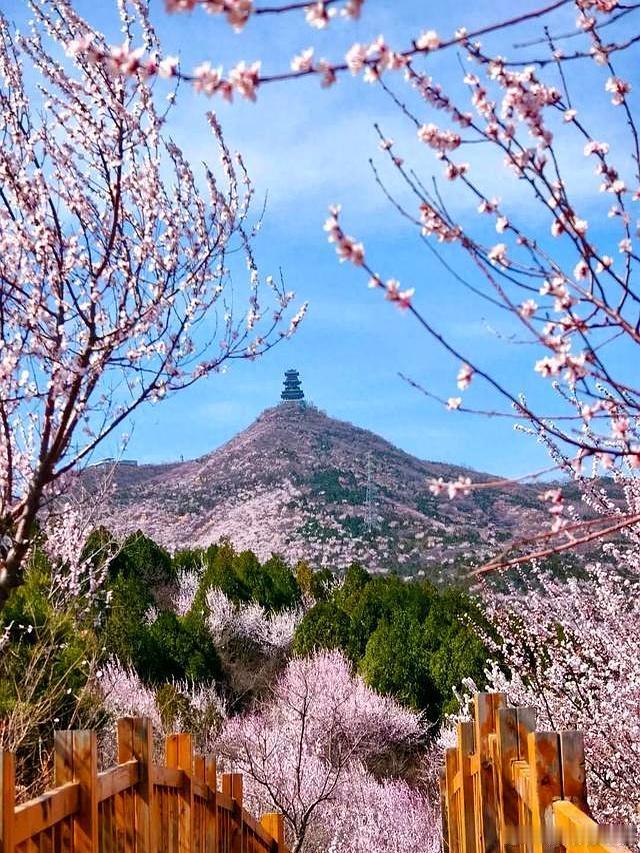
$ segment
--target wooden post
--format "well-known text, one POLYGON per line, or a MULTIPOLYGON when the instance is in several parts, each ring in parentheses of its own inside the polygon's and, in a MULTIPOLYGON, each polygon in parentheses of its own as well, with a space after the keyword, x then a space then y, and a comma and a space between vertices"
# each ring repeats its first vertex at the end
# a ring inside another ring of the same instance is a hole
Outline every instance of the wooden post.
POLYGON ((273 853, 285 853, 285 845, 284 818, 282 814, 278 813, 265 813, 260 820, 261 825, 272 837, 276 843, 273 849, 273 853))
POLYGON ((79 784, 79 809, 73 818, 73 845, 74 853, 98 853, 98 816, 97 783, 98 766, 97 759, 97 734, 92 731, 64 731, 55 733, 55 749, 54 770, 56 786, 76 780, 79 784))
POLYGON ((216 762, 213 756, 208 755, 205 759, 205 781, 208 787, 208 796, 206 808, 205 829, 205 853, 217 853, 218 847, 218 815, 217 792, 217 775, 216 762))
POLYGON ((15 846, 14 839, 15 789, 15 763, 13 754, 7 751, 0 751, 0 853, 14 853, 15 846))
POLYGON ((531 788, 530 793, 532 821, 532 845, 533 853, 550 853, 554 849, 553 828, 553 802, 562 797, 558 734, 554 732, 531 732, 528 738, 531 788))
POLYGON ((586 776, 583 733, 578 731, 564 731, 559 734, 562 793, 562 797, 570 801, 584 812, 590 816, 590 811, 587 800, 586 776))
POLYGON ((512 770, 512 763, 518 759, 518 717, 516 708, 499 708, 497 715, 497 724, 496 728, 497 738, 497 794, 499 836, 501 853, 516 853, 520 839, 519 834, 519 808, 518 795, 513 783, 512 770))
POLYGON ((440 795, 441 823, 442 843, 442 853, 450 853, 449 846, 448 813, 447 815, 447 789, 445 769, 441 766, 440 771, 439 785, 440 795))
POLYGON ((459 802, 454 792, 454 787, 455 777, 457 772, 458 754, 457 748, 453 747, 445 749, 445 770, 447 811, 448 845, 449 853, 461 853, 461 842, 459 836, 459 828, 460 824, 458 812, 459 802))
POLYGON ((236 773, 227 773, 222 775, 222 789, 224 793, 231 797, 234 802, 234 808, 233 812, 234 820, 234 824, 231 842, 230 853, 243 853, 243 778, 242 774, 236 773))
POLYGON ((496 794, 489 738, 496 730, 497 711, 506 705, 506 695, 501 693, 481 693, 474 696, 475 726, 475 747, 479 765, 477 787, 479 796, 477 800, 479 813, 476 817, 478 844, 477 853, 499 853, 496 794))
POLYGON ((135 814, 134 827, 126 827, 127 834, 133 833, 135 853, 154 853, 156 846, 156 829, 152 819, 153 798, 154 794, 152 772, 153 733, 150 718, 125 718, 117 721, 118 762, 123 763, 135 758, 138 763, 138 780, 135 790, 134 812, 135 814))
POLYGON ((470 759, 474 751, 474 725, 471 721, 458 723, 457 728, 458 757, 457 764, 460 775, 459 802, 459 807, 461 814, 460 826, 462 838, 459 840, 462 853, 476 853, 475 821, 474 814, 473 778, 471 774, 470 759))
POLYGON ((193 765, 193 756, 191 735, 186 733, 169 734, 166 739, 166 760, 167 766, 177 768, 183 771, 183 783, 179 793, 178 804, 178 853, 191 853, 193 846, 193 820, 194 816, 192 779, 193 765))

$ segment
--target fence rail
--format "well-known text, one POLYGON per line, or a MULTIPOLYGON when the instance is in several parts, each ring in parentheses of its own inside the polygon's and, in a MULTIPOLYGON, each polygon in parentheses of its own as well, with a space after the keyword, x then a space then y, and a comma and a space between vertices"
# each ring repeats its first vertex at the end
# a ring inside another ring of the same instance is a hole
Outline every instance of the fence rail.
POLYGON ((258 821, 243 808, 243 776, 235 773, 222 774, 222 788, 218 790, 216 764, 213 757, 194 755, 190 734, 170 734, 165 740, 165 765, 159 765, 152 762, 152 726, 147 718, 128 718, 117 721, 118 765, 98 773, 97 735, 91 731, 61 731, 55 735, 54 788, 26 803, 15 806, 15 768, 13 754, 0 751, 0 853, 179 853, 289 853, 284 840, 284 824, 282 814, 268 812, 258 821))
POLYGON ((505 694, 495 693, 474 696, 474 720, 457 724, 457 745, 446 750, 441 785, 444 853, 550 853, 564 849, 565 853, 628 853, 618 837, 607 838, 607 828, 600 826, 591 818, 587 800, 583 735, 578 731, 552 732, 536 731, 535 709, 526 707, 508 707, 505 694))

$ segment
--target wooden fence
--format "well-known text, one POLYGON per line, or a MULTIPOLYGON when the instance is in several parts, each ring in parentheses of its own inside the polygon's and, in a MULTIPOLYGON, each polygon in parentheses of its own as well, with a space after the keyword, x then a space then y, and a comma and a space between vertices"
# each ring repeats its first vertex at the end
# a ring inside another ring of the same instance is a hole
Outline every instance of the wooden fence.
POLYGON ((0 753, 0 853, 136 853, 289 853, 284 841, 283 815, 275 813, 266 814, 257 822, 243 807, 243 779, 241 774, 222 774, 222 789, 218 791, 216 765, 214 758, 194 755, 190 734, 172 734, 166 738, 164 766, 152 762, 152 727, 148 719, 126 718, 118 722, 118 765, 98 773, 97 736, 93 731, 61 731, 55 735, 55 787, 36 799, 16 806, 14 757, 10 752, 0 753))
POLYGON ((577 731, 555 732, 536 731, 535 709, 507 707, 505 694, 477 694, 474 700, 474 721, 457 724, 457 746, 446 750, 445 765, 441 779, 441 796, 444 847, 445 853, 545 853, 564 849, 565 853, 609 853, 626 851, 619 837, 606 838, 606 828, 598 825, 590 816, 586 791, 584 750, 582 733, 577 731))

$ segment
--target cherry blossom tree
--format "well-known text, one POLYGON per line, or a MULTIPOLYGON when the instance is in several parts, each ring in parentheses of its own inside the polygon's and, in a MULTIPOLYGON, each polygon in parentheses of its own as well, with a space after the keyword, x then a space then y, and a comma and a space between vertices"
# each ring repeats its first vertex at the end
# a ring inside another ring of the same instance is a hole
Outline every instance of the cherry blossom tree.
POLYGON ((512 703, 536 707, 539 728, 554 730, 577 729, 584 732, 590 806, 601 821, 640 825, 637 807, 640 796, 638 782, 640 767, 640 663, 637 651, 638 624, 640 617, 638 542, 623 544, 606 543, 603 547, 611 562, 593 564, 588 570, 586 579, 560 581, 536 567, 521 575, 519 587, 489 597, 488 610, 502 637, 500 643, 488 639, 495 657, 488 673, 489 688, 506 692, 512 703))
MULTIPOLYGON (((108 67, 90 61, 85 48, 108 50, 104 38, 77 15, 68 0, 35 0, 30 4, 33 20, 26 35, 18 33, 3 16, 0 20, 0 501, 0 607, 21 580, 21 570, 38 512, 105 437, 116 434, 139 404, 158 401, 225 367, 232 359, 255 359, 296 328, 304 312, 304 307, 285 325, 285 313, 293 296, 271 280, 261 281, 251 248, 254 231, 249 210, 253 189, 240 158, 229 151, 214 113, 207 117, 220 162, 198 177, 174 142, 162 133, 168 102, 157 105, 148 71, 108 67), (249 272, 246 285, 232 293, 228 255, 242 251, 249 272)), ((137 39, 156 56, 160 75, 168 71, 142 0, 130 11, 120 3, 121 25, 130 42, 137 39)))
MULTIPOLYGON (((383 766, 394 753, 414 749, 420 744, 423 734, 420 717, 401 706, 393 699, 376 694, 351 672, 350 665, 339 651, 322 651, 309 658, 294 658, 274 684, 272 694, 246 715, 230 719, 221 733, 218 748, 227 762, 245 775, 248 800, 254 810, 277 809, 285 815, 291 850, 362 849, 375 818, 370 810, 359 819, 354 813, 352 797, 370 800, 411 801, 412 825, 426 820, 435 834, 430 807, 417 792, 412 792, 400 782, 395 788, 378 787, 369 773, 370 768, 383 766), (350 846, 358 837, 360 846, 350 846)), ((401 848, 385 846, 375 849, 394 850, 401 848)))

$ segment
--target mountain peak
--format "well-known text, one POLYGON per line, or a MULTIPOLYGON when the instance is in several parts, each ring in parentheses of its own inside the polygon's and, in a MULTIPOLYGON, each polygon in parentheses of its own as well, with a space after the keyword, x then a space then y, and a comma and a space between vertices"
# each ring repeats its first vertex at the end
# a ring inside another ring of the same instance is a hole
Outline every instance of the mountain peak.
MULTIPOLYGON (((217 449, 199 459, 167 465, 116 466, 113 495, 105 509, 103 522, 121 534, 140 528, 170 549, 209 544, 227 536, 238 549, 253 549, 262 560, 277 551, 294 563, 298 558, 339 570, 356 559, 375 571, 396 568, 433 575, 436 566, 474 555, 481 559, 502 538, 508 538, 541 519, 542 512, 535 488, 522 486, 503 491, 489 489, 456 501, 433 497, 428 488, 430 478, 453 479, 470 471, 461 467, 419 460, 373 432, 331 417, 303 399, 293 399, 264 410, 251 425, 217 449)), ((475 480, 488 479, 488 475, 471 472, 475 480)))

